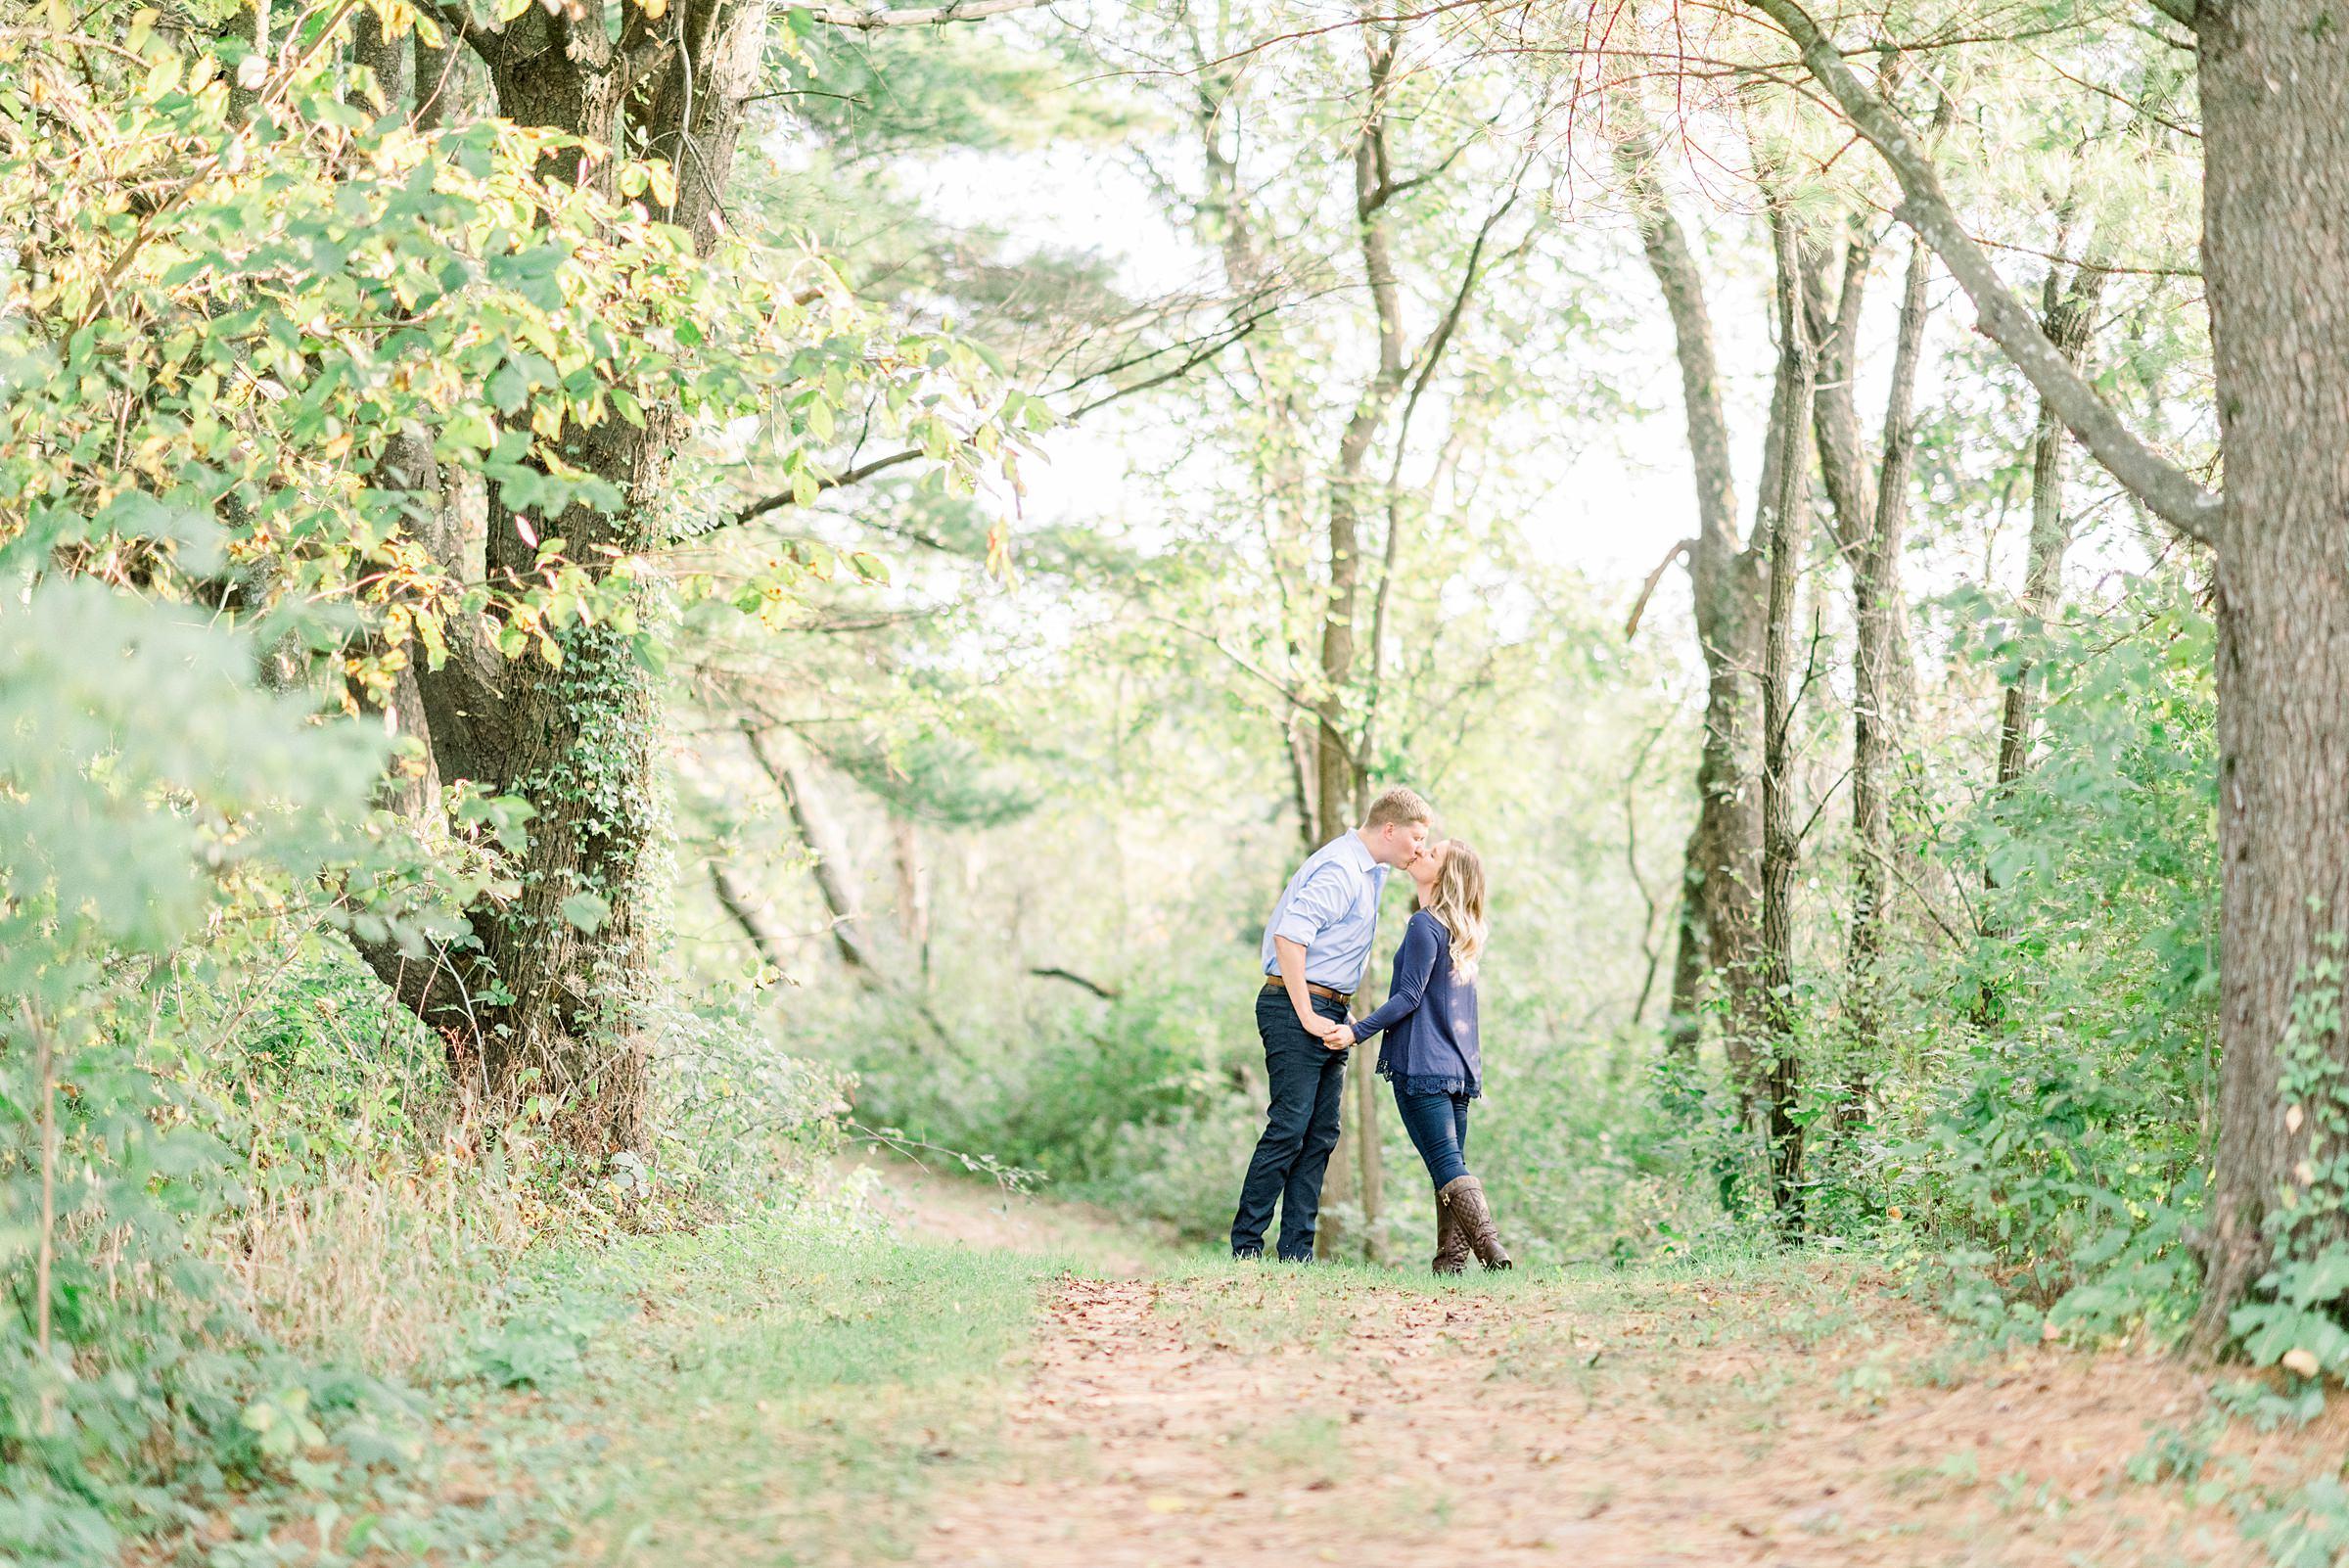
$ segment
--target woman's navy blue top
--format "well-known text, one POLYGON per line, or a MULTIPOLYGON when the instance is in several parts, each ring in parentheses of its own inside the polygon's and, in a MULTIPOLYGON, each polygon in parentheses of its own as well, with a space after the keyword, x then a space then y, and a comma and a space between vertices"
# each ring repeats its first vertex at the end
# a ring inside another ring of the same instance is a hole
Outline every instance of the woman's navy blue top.
POLYGON ((1357 1043, 1383 1030, 1385 1035, 1376 1069, 1407 1093, 1480 1094, 1481 1063, 1478 1040, 1478 1008, 1474 985, 1453 979, 1451 933, 1435 915, 1422 908, 1411 917, 1395 959, 1389 997, 1380 1007, 1352 1026, 1357 1043))

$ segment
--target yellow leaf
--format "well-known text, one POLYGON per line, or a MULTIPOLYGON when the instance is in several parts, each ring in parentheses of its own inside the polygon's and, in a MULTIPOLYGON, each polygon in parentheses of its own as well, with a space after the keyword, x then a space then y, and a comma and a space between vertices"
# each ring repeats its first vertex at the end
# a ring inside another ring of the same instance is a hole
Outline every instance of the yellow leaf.
POLYGON ((667 0, 641 0, 642 9, 647 19, 658 20, 664 16, 668 8, 667 0))
POLYGON ((2315 1378, 2322 1368, 2314 1353, 2304 1348, 2296 1347, 2282 1355, 2281 1363, 2286 1369, 2306 1378, 2315 1378))
POLYGON ((1146 1505, 1151 1512, 1165 1514, 1183 1511, 1188 1506, 1184 1499, 1162 1495, 1149 1497, 1146 1500, 1146 1505))

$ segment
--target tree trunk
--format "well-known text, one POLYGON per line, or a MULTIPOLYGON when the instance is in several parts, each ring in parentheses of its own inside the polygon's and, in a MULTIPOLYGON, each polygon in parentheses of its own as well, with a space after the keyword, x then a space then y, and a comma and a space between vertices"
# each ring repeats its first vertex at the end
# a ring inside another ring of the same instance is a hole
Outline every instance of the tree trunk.
MULTIPOLYGON (((2205 1249, 2208 1273, 2196 1339, 2211 1347, 2227 1338, 2229 1314, 2269 1265, 2280 1194, 2296 1187, 2295 1165, 2339 1151, 2312 1147, 2326 1121, 2312 1113, 2292 1131, 2280 1096, 2281 1050, 2304 976, 2349 920, 2349 583, 2342 520, 2349 515, 2349 294, 2342 289, 2339 214, 2349 210, 2349 37, 2324 0, 2226 0, 2195 11, 2206 158, 2204 254, 2227 484, 2217 551, 2220 851, 2223 864, 2220 1127, 2205 1249)), ((2322 1028, 2309 1042, 2338 1070, 2349 1065, 2349 1040, 2322 1028)), ((2303 1205, 2331 1237, 2343 1223, 2338 1205, 2303 1205)))
POLYGON ((1793 798, 1794 675, 1791 634, 1797 591, 1807 543, 1812 404, 1818 363, 1801 296, 1802 259, 1791 214, 1773 214, 1780 342, 1773 426, 1774 442, 1756 531, 1767 554, 1768 582, 1763 632, 1762 907, 1755 997, 1760 1007, 1758 1046, 1766 1069, 1767 1129, 1773 1207, 1787 1223, 1799 1222, 1804 1130, 1796 1116, 1802 1087, 1793 989, 1792 893, 1799 845, 1793 798))
POLYGON ((417 131, 429 131, 464 121, 469 115, 468 94, 472 78, 464 44, 454 36, 445 36, 439 46, 428 45, 420 36, 415 40, 410 119, 417 131))
POLYGON ((1896 631, 1907 614, 1897 576, 1914 439, 1913 394, 1926 318, 1930 251, 1919 241, 1911 246, 1896 339, 1895 358, 1882 437, 1881 468, 1868 526, 1849 546, 1855 618, 1852 804, 1855 847, 1850 932, 1846 959, 1853 1061, 1847 1069, 1842 1119, 1847 1126, 1862 1120, 1875 1066, 1884 1050, 1879 966, 1892 860, 1888 783, 1897 708, 1895 662, 1904 658, 1896 631))
POLYGON ((1282 728, 1285 758, 1289 765, 1293 799, 1304 855, 1309 856, 1324 842, 1319 836, 1321 824, 1318 807, 1313 756, 1318 734, 1318 717, 1296 709, 1283 717, 1282 728))
MULTIPOLYGON (((525 798, 533 807, 516 899, 468 912, 478 949, 463 962, 430 965, 420 981, 395 953, 366 952, 410 1005, 443 1026, 464 1018, 458 1051, 498 1105, 545 1094, 559 1103, 556 1130, 576 1149, 594 1155, 645 1142, 650 1054, 641 1009, 652 985, 658 890, 651 855, 663 827, 654 744, 660 721, 650 676, 631 638, 605 623, 558 632, 559 667, 532 656, 499 666, 479 626, 456 638, 444 669, 417 674, 441 773, 525 798)), ((639 135, 649 150, 676 158, 690 106, 694 152, 679 163, 677 202, 664 214, 708 248, 746 99, 755 86, 766 17, 762 0, 699 0, 676 8, 665 28, 629 5, 616 44, 606 31, 602 7, 524 11, 502 27, 467 34, 488 65, 501 115, 620 149, 639 135), (691 37, 690 57, 669 39, 691 37)), ((572 559, 600 576, 614 555, 639 556, 660 542, 668 460, 678 435, 676 406, 648 406, 642 428, 618 419, 563 429, 556 442, 566 460, 614 484, 625 501, 610 515, 581 504, 530 522, 538 536, 561 535, 572 559)), ((518 581, 533 569, 536 552, 500 494, 492 492, 485 566, 492 582, 518 581)), ((552 152, 542 172, 569 181, 612 178, 613 159, 587 163, 575 144, 552 152)), ((436 474, 394 480, 439 503, 436 474)))
MULTIPOLYGON (((2048 616, 2060 600, 2062 563, 2072 535, 2063 508, 2065 496, 2064 452, 2067 438, 2060 421, 2044 396, 2040 401, 2034 438, 2032 513, 2028 562, 2021 605, 2024 615, 2035 620, 2048 616)), ((2084 265, 2075 271, 2068 291, 2059 292, 2058 279, 2052 269, 2046 283, 2043 330, 2069 365, 2079 368, 2085 357, 2106 273, 2084 265)), ((2032 743, 2036 679, 2032 666, 2026 662, 2004 692, 1996 780, 2002 794, 2026 772, 2032 743)))
POLYGON ((846 846, 809 772, 789 755, 789 742, 746 720, 740 725, 759 763, 780 794, 809 860, 811 873, 824 903, 835 946, 843 963, 862 982, 882 972, 866 941, 846 846))
MULTIPOLYGON (((1686 845, 1666 1040, 1676 1056, 1693 1062, 1699 1042, 1709 976, 1723 976, 1734 995, 1748 984, 1759 828, 1748 789, 1747 688, 1754 666, 1759 561, 1739 541, 1733 473, 1703 275, 1640 146, 1627 144, 1618 156, 1648 261, 1673 323, 1701 529, 1687 553, 1699 645, 1707 674, 1704 737, 1695 777, 1699 813, 1686 845)), ((1743 1092, 1751 1088, 1750 1065, 1733 1030, 1727 1037, 1733 1076, 1743 1092)))
POLYGON ((927 988, 930 972, 930 922, 928 871, 922 857, 918 825, 910 817, 893 814, 891 822, 898 896, 898 923, 914 959, 922 987, 927 988))
POLYGON ((721 906, 743 932, 762 960, 779 974, 785 971, 784 942, 767 921, 754 893, 740 882, 728 868, 714 858, 708 863, 714 891, 721 906))
MULTIPOLYGON (((372 69, 385 106, 383 113, 400 113, 408 97, 409 37, 404 33, 387 36, 375 12, 363 4, 352 11, 349 61, 372 69)), ((354 90, 349 99, 353 106, 371 115, 379 113, 372 101, 354 90)))
MULTIPOLYGON (((2062 565, 2072 534, 2063 509, 2065 430, 2048 400, 2042 396, 2034 435, 2032 514, 2025 580, 2019 603, 2023 616, 2034 622, 2046 619, 2060 602, 2062 565)), ((2077 369, 2085 355, 2105 274, 2084 267, 2075 271, 2069 292, 2060 292, 2058 275, 2051 269, 2045 285, 2042 330, 2066 364, 2077 369)), ((2027 660, 2003 691, 1993 802, 2006 794, 2028 769, 2033 738, 2037 671, 2027 660)), ((1969 1010, 1972 1025, 1985 1032, 1998 1029, 2004 1015, 2008 980, 2004 974, 1985 974, 1969 1010)), ((1986 909, 1980 922, 1984 937, 1996 941, 2004 932, 1998 911, 1986 909)), ((1983 886, 1995 890, 1999 885, 1994 867, 1983 866, 1983 886)))
MULTIPOLYGON (((1370 445, 1403 387, 1406 369, 1400 285, 1394 268, 1384 208, 1392 195, 1384 136, 1385 96, 1396 46, 1391 30, 1366 24, 1362 33, 1369 82, 1363 120, 1354 148, 1356 231, 1377 330, 1377 368, 1359 395, 1343 433, 1327 488, 1328 585, 1322 629, 1315 789, 1322 844, 1353 828, 1353 807, 1362 789, 1363 775, 1347 731, 1343 702, 1354 677, 1359 571, 1360 511, 1370 445)), ((1359 1165, 1359 1182, 1340 1178, 1340 1197, 1351 1184, 1364 1214, 1366 1256, 1379 1261, 1376 1227, 1384 1189, 1377 1086, 1359 1059, 1353 1064, 1356 1110, 1332 1158, 1335 1168, 1359 1165)), ((1324 1223, 1316 1247, 1325 1255, 1344 1241, 1341 1225, 1324 1223)))

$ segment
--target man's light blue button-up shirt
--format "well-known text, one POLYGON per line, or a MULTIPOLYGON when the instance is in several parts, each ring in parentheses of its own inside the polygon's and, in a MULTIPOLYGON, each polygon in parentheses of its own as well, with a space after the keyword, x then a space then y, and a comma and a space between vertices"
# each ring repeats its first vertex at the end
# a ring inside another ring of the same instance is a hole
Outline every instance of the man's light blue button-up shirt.
POLYGON ((1279 972, 1274 938, 1283 936, 1307 947, 1307 982, 1350 993, 1359 989, 1371 952, 1381 896, 1390 868, 1376 863, 1357 833, 1350 830, 1315 852, 1291 878, 1275 905, 1262 941, 1261 952, 1265 974, 1276 978, 1279 972))

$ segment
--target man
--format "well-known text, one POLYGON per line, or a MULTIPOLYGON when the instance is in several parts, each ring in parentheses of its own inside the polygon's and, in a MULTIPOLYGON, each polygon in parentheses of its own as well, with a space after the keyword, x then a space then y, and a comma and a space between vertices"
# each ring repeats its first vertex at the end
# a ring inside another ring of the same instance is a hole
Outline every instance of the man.
POLYGON ((1230 1235, 1234 1258, 1259 1258, 1277 1199, 1281 1215, 1277 1256, 1283 1261, 1311 1261, 1324 1172, 1339 1135, 1344 1068, 1354 1039, 1347 1009, 1370 957, 1381 895, 1389 870, 1408 864, 1425 847, 1432 825, 1432 808, 1407 786, 1387 788, 1372 804, 1362 825, 1316 851, 1289 881, 1273 909, 1261 945, 1265 979, 1255 1009, 1270 1088, 1267 1121, 1247 1172, 1230 1235))

